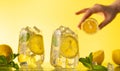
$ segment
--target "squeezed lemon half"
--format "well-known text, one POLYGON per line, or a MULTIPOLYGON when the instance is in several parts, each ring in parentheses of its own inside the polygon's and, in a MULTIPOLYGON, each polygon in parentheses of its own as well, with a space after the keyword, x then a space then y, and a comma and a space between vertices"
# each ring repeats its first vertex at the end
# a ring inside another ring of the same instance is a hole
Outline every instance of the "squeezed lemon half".
POLYGON ((100 65, 100 63, 101 65, 104 59, 104 51, 103 50, 99 50, 93 53, 93 62, 95 62, 100 65))
POLYGON ((92 18, 90 18, 86 20, 81 24, 81 27, 86 33, 91 34, 96 33, 98 29, 98 24, 96 20, 92 18))
POLYGON ((73 36, 69 35, 68 35, 64 37, 61 42, 60 51, 61 55, 68 58, 72 58, 76 56, 78 52, 78 46, 77 41, 73 36))
POLYGON ((36 54, 40 55, 44 53, 43 38, 42 35, 36 34, 32 36, 31 37, 29 40, 28 45, 31 51, 36 54))

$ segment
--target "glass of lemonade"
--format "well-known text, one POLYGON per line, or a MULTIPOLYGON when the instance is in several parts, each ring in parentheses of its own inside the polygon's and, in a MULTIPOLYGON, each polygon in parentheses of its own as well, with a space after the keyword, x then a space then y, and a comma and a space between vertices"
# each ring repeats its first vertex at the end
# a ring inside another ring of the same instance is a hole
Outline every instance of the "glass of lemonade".
POLYGON ((78 40, 78 36, 71 30, 67 27, 61 26, 57 29, 56 29, 52 36, 51 50, 50 59, 51 65, 52 65, 57 68, 57 67, 60 68, 58 67, 63 68, 74 68, 78 65, 79 55, 79 51, 78 40))
POLYGON ((43 37, 39 29, 36 27, 30 28, 32 27, 24 27, 26 28, 22 28, 19 35, 19 39, 18 52, 19 53, 18 60, 20 64, 20 66, 26 68, 26 67, 31 68, 40 68, 42 63, 43 63, 44 59, 44 48, 43 41, 43 37))

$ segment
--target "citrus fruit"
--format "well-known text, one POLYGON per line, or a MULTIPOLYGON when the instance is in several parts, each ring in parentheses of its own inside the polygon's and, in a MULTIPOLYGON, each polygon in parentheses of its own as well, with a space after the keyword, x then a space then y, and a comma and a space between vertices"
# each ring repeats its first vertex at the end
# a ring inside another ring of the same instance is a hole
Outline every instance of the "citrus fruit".
POLYGON ((104 59, 104 51, 103 50, 99 50, 93 53, 93 62, 95 62, 100 65, 100 63, 101 65, 104 59))
POLYGON ((78 52, 78 46, 77 41, 73 36, 69 35, 68 35, 64 37, 61 42, 60 51, 61 55, 68 58, 72 58, 76 56, 78 52))
POLYGON ((36 34, 32 36, 31 36, 29 40, 28 45, 31 51, 36 54, 40 55, 44 53, 43 38, 41 35, 37 34, 36 34))
POLYGON ((112 54, 112 59, 116 64, 120 65, 120 49, 117 49, 113 51, 112 54))
POLYGON ((86 20, 81 24, 81 27, 86 33, 91 34, 96 33, 98 29, 98 25, 96 20, 92 18, 90 18, 86 20))
POLYGON ((118 67, 115 67, 114 71, 120 71, 120 66, 116 66, 118 67))
POLYGON ((21 53, 18 57, 18 61, 21 63, 22 62, 27 62, 28 61, 30 57, 26 55, 22 54, 21 53))
POLYGON ((30 57, 28 61, 28 64, 30 68, 34 68, 37 67, 36 61, 35 57, 30 57))
POLYGON ((10 54, 13 54, 13 52, 10 46, 5 44, 1 44, 0 47, 0 55, 2 55, 6 57, 9 62, 10 59, 10 54))

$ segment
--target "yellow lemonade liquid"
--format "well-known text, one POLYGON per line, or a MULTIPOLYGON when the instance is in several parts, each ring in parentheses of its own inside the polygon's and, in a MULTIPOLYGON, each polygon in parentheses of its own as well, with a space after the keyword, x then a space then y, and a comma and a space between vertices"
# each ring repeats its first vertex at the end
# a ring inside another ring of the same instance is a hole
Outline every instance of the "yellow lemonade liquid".
POLYGON ((42 35, 40 33, 39 28, 38 30, 35 26, 34 29, 33 29, 29 27, 25 27, 27 28, 22 28, 20 32, 19 38, 18 53, 19 53, 18 60, 20 64, 21 67, 25 67, 26 69, 26 67, 31 68, 40 68, 42 63, 43 63, 44 57, 44 52, 43 39, 42 35))
POLYGON ((73 31, 66 27, 62 26, 61 26, 57 29, 56 29, 52 37, 51 50, 50 59, 51 65, 55 66, 53 67, 68 68, 74 68, 78 65, 79 55, 79 53, 78 40, 77 36, 73 31))

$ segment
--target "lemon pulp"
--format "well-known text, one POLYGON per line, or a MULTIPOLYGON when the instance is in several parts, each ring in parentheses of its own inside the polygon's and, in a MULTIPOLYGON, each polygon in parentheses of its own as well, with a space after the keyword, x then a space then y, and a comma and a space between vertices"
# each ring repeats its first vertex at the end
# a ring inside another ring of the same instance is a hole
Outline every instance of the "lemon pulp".
POLYGON ((60 50, 61 55, 68 58, 72 58, 76 56, 78 52, 78 48, 77 41, 73 36, 69 35, 67 36, 66 36, 62 39, 61 43, 60 50))
POLYGON ((31 37, 29 40, 28 45, 31 51, 36 54, 40 55, 44 53, 43 38, 42 35, 36 34, 32 36, 31 37))
POLYGON ((98 25, 96 20, 92 18, 90 18, 86 20, 81 24, 81 27, 86 33, 91 34, 96 33, 98 29, 98 25))

